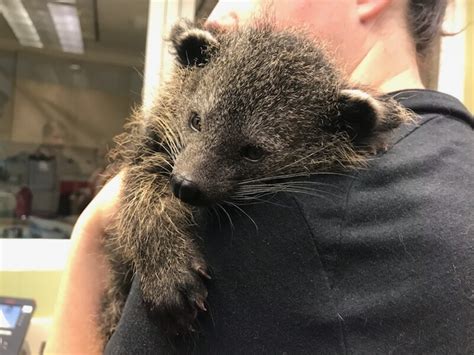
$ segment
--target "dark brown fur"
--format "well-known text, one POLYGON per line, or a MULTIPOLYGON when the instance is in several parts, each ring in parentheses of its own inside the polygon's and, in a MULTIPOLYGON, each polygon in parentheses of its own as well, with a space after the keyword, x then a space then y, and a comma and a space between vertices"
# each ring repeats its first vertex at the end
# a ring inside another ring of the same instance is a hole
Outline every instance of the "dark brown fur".
POLYGON ((199 203, 213 204, 224 201, 236 203, 283 190, 281 182, 289 178, 362 167, 374 150, 385 146, 385 136, 402 122, 411 118, 393 99, 371 96, 355 89, 343 79, 319 45, 296 31, 277 31, 271 25, 262 23, 230 33, 211 33, 184 22, 175 26, 171 38, 176 53, 177 65, 170 81, 163 86, 156 98, 156 104, 151 112, 137 112, 127 128, 127 132, 118 138, 118 146, 113 155, 115 167, 124 172, 124 187, 117 219, 104 243, 112 265, 110 287, 105 298, 101 322, 104 336, 110 336, 119 319, 132 274, 140 278, 144 300, 161 321, 165 330, 175 333, 188 330, 198 312, 203 310, 207 293, 203 280, 207 275, 207 267, 196 245, 192 207, 174 196, 170 188, 170 176, 184 176, 198 189, 202 199, 199 203), (201 117, 200 132, 190 128, 190 119, 194 115, 201 117), (260 154, 258 161, 254 162, 248 160, 249 149, 260 154))

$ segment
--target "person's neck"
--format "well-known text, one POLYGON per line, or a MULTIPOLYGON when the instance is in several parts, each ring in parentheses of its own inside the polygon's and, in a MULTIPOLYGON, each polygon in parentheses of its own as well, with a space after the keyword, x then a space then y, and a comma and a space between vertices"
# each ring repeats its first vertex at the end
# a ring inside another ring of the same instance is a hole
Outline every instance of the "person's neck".
POLYGON ((408 51, 404 51, 403 47, 399 42, 390 47, 390 41, 377 41, 369 50, 352 72, 350 79, 352 82, 360 85, 366 85, 377 89, 382 92, 386 93, 406 89, 420 89, 424 87, 420 77, 416 61, 416 57, 408 51))

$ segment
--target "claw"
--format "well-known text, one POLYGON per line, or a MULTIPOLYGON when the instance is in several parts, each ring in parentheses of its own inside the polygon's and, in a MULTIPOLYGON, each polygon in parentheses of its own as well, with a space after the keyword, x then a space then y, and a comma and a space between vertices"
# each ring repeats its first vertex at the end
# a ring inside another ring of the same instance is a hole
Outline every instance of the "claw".
POLYGON ((201 267, 200 266, 197 270, 198 273, 202 276, 209 280, 211 280, 212 279, 210 275, 208 274, 206 270, 201 267))
POLYGON ((207 311, 207 307, 206 309, 204 302, 203 301, 199 299, 200 300, 196 300, 195 302, 199 309, 204 312, 207 311))

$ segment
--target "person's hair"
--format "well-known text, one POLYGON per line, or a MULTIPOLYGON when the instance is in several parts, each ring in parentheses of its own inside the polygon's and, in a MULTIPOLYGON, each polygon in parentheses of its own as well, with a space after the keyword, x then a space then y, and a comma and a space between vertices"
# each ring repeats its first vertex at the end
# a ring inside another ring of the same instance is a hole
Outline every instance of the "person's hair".
POLYGON ((409 0, 407 12, 408 18, 408 26, 415 43, 417 53, 423 55, 428 51, 437 38, 443 34, 442 25, 448 3, 449 0, 409 0))

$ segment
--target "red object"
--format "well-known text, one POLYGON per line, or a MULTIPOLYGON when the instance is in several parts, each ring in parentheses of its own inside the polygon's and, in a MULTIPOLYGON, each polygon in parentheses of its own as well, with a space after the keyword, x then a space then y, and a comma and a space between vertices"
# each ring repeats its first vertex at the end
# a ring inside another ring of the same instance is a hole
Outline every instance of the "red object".
POLYGON ((31 191, 28 187, 24 186, 17 192, 16 197, 15 217, 20 218, 23 216, 28 216, 31 214, 32 202, 33 196, 31 191))

